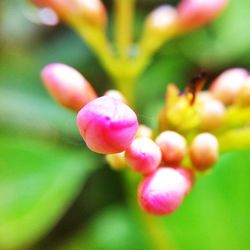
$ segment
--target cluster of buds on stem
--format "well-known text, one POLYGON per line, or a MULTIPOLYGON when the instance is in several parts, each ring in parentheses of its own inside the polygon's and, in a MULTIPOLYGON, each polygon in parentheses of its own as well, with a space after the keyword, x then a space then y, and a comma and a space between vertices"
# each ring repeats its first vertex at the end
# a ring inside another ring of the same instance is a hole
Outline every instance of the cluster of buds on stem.
MULTIPOLYGON (((165 103, 159 115, 159 125, 156 131, 138 122, 137 115, 131 108, 122 93, 117 90, 109 90, 99 97, 91 85, 80 73, 70 66, 58 63, 47 65, 43 70, 41 76, 45 86, 54 99, 63 106, 77 113, 76 119, 79 131, 88 148, 94 152, 106 155, 107 162, 116 170, 126 168, 141 175, 142 179, 138 186, 138 202, 145 211, 157 215, 169 215, 177 209, 191 190, 194 183, 196 173, 200 173, 210 170, 217 160, 219 155, 219 150, 223 151, 224 144, 223 140, 228 143, 231 135, 236 136, 242 127, 250 135, 250 78, 249 73, 246 69, 238 68, 228 70, 224 72, 215 79, 208 90, 202 92, 203 79, 199 76, 197 81, 193 81, 186 90, 180 91, 175 84, 168 84, 166 94, 165 103)), ((177 7, 161 6, 151 13, 145 23, 141 49, 148 55, 158 48, 167 38, 196 28, 206 24, 215 18, 226 5, 227 0, 182 0, 177 7)), ((90 27, 96 32, 104 29, 106 25, 106 12, 101 0, 33 0, 37 5, 49 7, 55 10, 63 20, 79 27, 82 21, 84 28, 88 27, 85 35, 89 35, 90 27)), ((103 56, 111 55, 103 52, 107 48, 100 46, 98 39, 90 39, 89 42, 94 42, 94 48, 103 56)), ((122 69, 122 73, 126 72, 127 66, 111 67, 117 69, 122 69)), ((110 64, 110 60, 105 59, 103 62, 110 64)), ((244 133, 240 133, 241 137, 246 137, 244 133)))
POLYGON ((155 131, 145 125, 139 124, 136 114, 126 103, 125 97, 118 90, 108 90, 103 96, 98 97, 91 85, 80 73, 70 66, 58 63, 54 63, 46 66, 42 71, 41 77, 46 87, 55 100, 65 107, 77 112, 77 123, 80 133, 88 148, 96 153, 105 154, 108 162, 116 171, 125 167, 144 176, 138 188, 138 200, 140 205, 145 211, 157 215, 169 215, 178 208, 193 186, 196 172, 203 172, 209 170, 216 163, 219 153, 219 142, 217 138, 220 132, 225 130, 226 125, 230 127, 231 116, 235 112, 239 112, 239 108, 247 110, 249 116, 244 116, 246 120, 242 121, 240 126, 250 126, 249 114, 250 84, 249 71, 239 68, 226 70, 213 81, 209 90, 203 91, 196 87, 192 89, 188 88, 184 92, 180 92, 176 86, 172 84, 168 85, 166 95, 165 105, 160 113, 159 130, 155 131))

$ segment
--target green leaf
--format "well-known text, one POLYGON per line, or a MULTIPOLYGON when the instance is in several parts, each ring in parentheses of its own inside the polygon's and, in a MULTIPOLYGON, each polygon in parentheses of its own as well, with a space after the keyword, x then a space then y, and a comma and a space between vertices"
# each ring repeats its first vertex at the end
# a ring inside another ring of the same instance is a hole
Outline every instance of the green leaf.
POLYGON ((217 249, 224 250, 249 249, 250 243, 249 234, 250 222, 249 211, 250 203, 249 182, 250 170, 249 166, 250 162, 250 155, 248 150, 244 152, 236 152, 224 154, 211 172, 207 175, 199 177, 193 190, 189 195, 180 209, 175 212, 172 216, 165 218, 166 225, 177 243, 182 250, 213 250, 217 249))
POLYGON ((8 136, 0 135, 0 228, 0 249, 25 249, 39 239, 51 229, 64 213, 79 192, 88 175, 97 165, 92 156, 88 153, 81 150, 74 150, 42 141, 14 136, 8 136))
POLYGON ((138 223, 137 219, 133 216, 131 212, 124 207, 116 206, 106 208, 103 212, 96 216, 89 226, 87 230, 82 230, 77 236, 67 243, 63 243, 61 247, 58 248, 58 250, 77 250, 81 249, 88 250, 128 250, 126 249, 135 250, 149 250, 150 248, 143 232, 143 230, 138 223))
POLYGON ((0 127, 9 130, 11 129, 26 132, 24 133, 35 134, 46 135, 50 137, 58 136, 58 134, 62 134, 67 135, 71 137, 75 137, 79 135, 76 124, 76 114, 59 106, 57 103, 37 95, 34 96, 24 92, 25 91, 17 91, 10 88, 0 88, 0 127))

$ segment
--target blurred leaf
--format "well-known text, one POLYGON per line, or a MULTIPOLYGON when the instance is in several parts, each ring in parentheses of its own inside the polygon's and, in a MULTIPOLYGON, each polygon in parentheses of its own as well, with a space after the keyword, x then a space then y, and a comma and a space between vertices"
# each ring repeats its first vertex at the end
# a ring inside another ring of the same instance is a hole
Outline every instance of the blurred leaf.
POLYGON ((120 207, 109 207, 95 218, 92 222, 89 227, 86 231, 83 230, 78 236, 68 243, 61 245, 64 245, 57 250, 77 250, 81 249, 88 250, 142 250, 149 250, 149 247, 146 243, 145 235, 143 233, 143 229, 141 228, 136 220, 128 210, 124 207, 120 207))
POLYGON ((0 88, 0 127, 21 131, 25 133, 34 134, 41 134, 44 136, 52 135, 56 135, 60 132, 64 134, 74 136, 79 135, 76 126, 76 114, 61 107, 56 103, 51 100, 37 96, 31 95, 28 93, 15 91, 11 89, 4 88, 0 88))
POLYGON ((250 161, 250 151, 229 153, 222 156, 214 168, 211 174, 204 176, 200 176, 193 190, 184 202, 183 206, 170 217, 164 218, 168 228, 181 250, 213 250, 218 249, 222 250, 249 249, 250 243, 249 235, 250 223, 249 209, 250 205, 249 181, 250 171, 249 165, 250 161))
POLYGON ((47 233, 60 218, 76 196, 80 190, 89 173, 98 166, 89 153, 78 150, 74 150, 61 147, 33 139, 18 137, 1 135, 0 140, 0 220, 0 249, 26 249, 30 245, 47 233))

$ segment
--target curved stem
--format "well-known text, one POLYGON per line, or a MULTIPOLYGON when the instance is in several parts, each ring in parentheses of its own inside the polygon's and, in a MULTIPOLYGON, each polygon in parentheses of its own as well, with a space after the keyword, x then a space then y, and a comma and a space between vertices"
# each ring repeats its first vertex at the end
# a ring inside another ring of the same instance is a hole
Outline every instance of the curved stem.
POLYGON ((70 26, 85 40, 88 45, 92 50, 100 61, 103 66, 106 70, 111 76, 113 78, 117 77, 119 68, 111 46, 108 40, 104 30, 101 30, 83 23, 79 23, 77 19, 72 18, 69 22, 70 26))

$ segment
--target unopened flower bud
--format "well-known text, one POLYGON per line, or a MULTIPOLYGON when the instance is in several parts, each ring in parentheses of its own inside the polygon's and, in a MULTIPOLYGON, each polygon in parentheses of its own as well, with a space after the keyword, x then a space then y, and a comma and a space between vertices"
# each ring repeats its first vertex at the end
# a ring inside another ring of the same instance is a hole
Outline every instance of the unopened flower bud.
POLYGON ((108 96, 116 99, 124 103, 127 103, 127 101, 125 97, 124 96, 120 91, 111 89, 111 90, 106 91, 104 94, 104 96, 108 96))
POLYGON ((178 6, 177 7, 179 18, 180 31, 187 31, 195 29, 205 25, 208 23, 212 21, 219 15, 226 5, 228 1, 226 0, 182 0, 178 6))
POLYGON ((197 93, 197 97, 198 103, 204 104, 208 102, 213 101, 215 99, 211 92, 207 90, 203 91, 201 91, 197 93))
POLYGON ((250 106, 250 75, 245 81, 242 87, 239 92, 238 96, 237 97, 237 103, 241 105, 242 106, 250 106))
POLYGON ((146 21, 145 29, 149 31, 152 35, 156 34, 160 35, 174 32, 176 24, 177 24, 177 12, 175 8, 169 5, 162 5, 153 10, 148 17, 146 21))
POLYGON ((208 130, 206 131, 212 130, 218 128, 221 124, 223 120, 225 112, 225 108, 223 104, 220 101, 216 100, 211 100, 209 101, 204 103, 201 108, 200 111, 201 125, 201 129, 204 130, 208 130))
POLYGON ((183 200, 186 195, 190 190, 191 185, 190 176, 179 170, 173 168, 167 167, 161 167, 153 173, 145 178, 140 184, 138 190, 138 200, 141 207, 147 212, 156 215, 168 215, 175 211, 181 204, 183 200))
POLYGON ((111 97, 106 96, 102 96, 90 102, 81 109, 77 116, 77 124, 81 135, 89 148, 93 151, 97 153, 106 154, 112 154, 121 152, 128 148, 132 142, 134 138, 138 128, 138 124, 137 117, 133 110, 123 103, 111 97))
POLYGON ((216 137, 209 133, 204 133, 197 135, 192 142, 190 146, 189 154, 192 162, 194 166, 197 170, 203 171, 208 169, 212 167, 213 163, 214 165, 217 160, 218 156, 218 142, 216 138, 216 137))
POLYGON ((93 25, 100 28, 104 28, 106 26, 107 20, 107 15, 106 10, 102 2, 103 1, 97 0, 32 0, 34 1, 32 2, 41 7, 49 7, 56 11, 56 12, 62 19, 63 20, 67 21, 75 19, 82 20, 86 22, 91 25, 93 25))
POLYGON ((225 71, 216 78, 213 82, 210 89, 215 98, 221 101, 226 105, 234 103, 236 98, 240 91, 249 74, 249 73, 246 69, 240 68, 234 68, 225 71))
POLYGON ((169 5, 162 5, 153 10, 146 19, 142 37, 141 48, 147 51, 153 51, 160 47, 165 41, 167 39, 170 37, 174 36, 177 30, 177 12, 175 8, 169 5))
POLYGON ((75 111, 78 111, 86 104, 97 97, 97 95, 92 87, 88 82, 78 71, 71 67, 67 65, 59 63, 48 64, 42 71, 41 76, 44 84, 48 91, 55 100, 62 105, 66 107, 75 111))
POLYGON ((156 138, 156 142, 159 146, 162 152, 163 159, 166 164, 173 165, 178 165, 183 159, 186 153, 186 141, 184 137, 176 132, 172 131, 164 131, 156 138))
POLYGON ((126 161, 127 161, 129 167, 133 170, 140 173, 144 174, 148 174, 152 172, 157 169, 160 164, 161 160, 161 152, 159 146, 149 138, 136 138, 132 143, 125 152, 126 161))
POLYGON ((109 164, 111 168, 115 170, 119 170, 123 169, 126 165, 125 157, 125 153, 123 150, 123 152, 112 154, 108 154, 105 156, 106 160, 109 164))
POLYGON ((147 125, 140 124, 138 130, 136 134, 136 138, 140 138, 144 137, 149 138, 151 139, 153 135, 153 133, 152 129, 146 126, 147 125))

